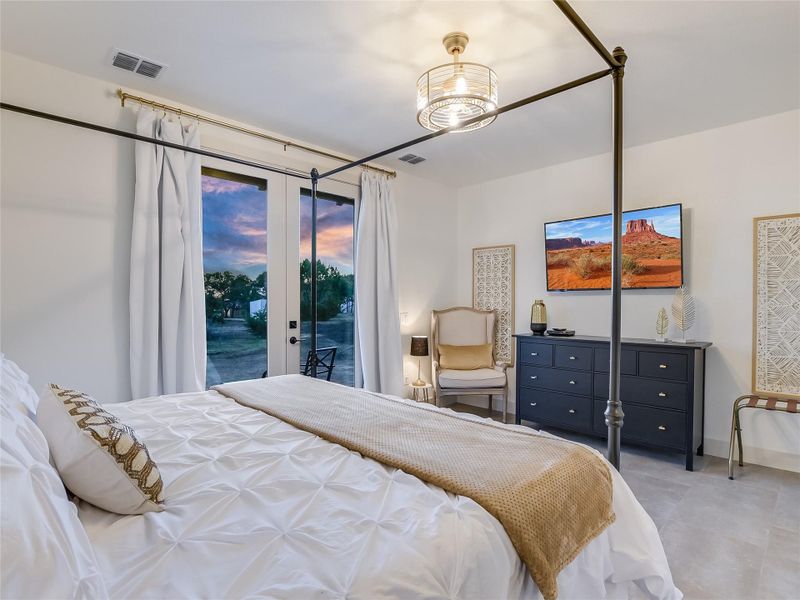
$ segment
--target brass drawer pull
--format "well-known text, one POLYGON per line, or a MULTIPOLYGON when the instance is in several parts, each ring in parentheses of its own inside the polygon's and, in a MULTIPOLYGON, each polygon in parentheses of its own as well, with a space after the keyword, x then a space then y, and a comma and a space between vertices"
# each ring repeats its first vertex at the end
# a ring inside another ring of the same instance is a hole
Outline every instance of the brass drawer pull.
POLYGON ((658 428, 658 430, 662 431, 666 431, 667 429, 667 427, 663 425, 659 425, 658 428))
POLYGON ((536 402, 532 402, 531 404, 530 402, 530 406, 534 407, 538 405, 537 404, 536 402))
POLYGON ((569 356, 569 360, 576 360, 576 357, 574 356, 569 356))
POLYGON ((531 356, 538 356, 538 352, 533 352, 532 351, 531 356))
POLYGON ((667 369, 667 365, 665 364, 659 364, 659 368, 662 369, 667 369))
POLYGON ((659 397, 663 398, 667 397, 667 394, 663 392, 659 392, 658 395, 659 397))
POLYGON ((530 377, 532 380, 535 380, 539 377, 535 375, 530 377))
POLYGON ((569 383, 571 385, 575 385, 575 381, 574 380, 570 380, 569 383))
POLYGON ((569 409, 568 413, 569 412, 570 414, 574 414, 577 412, 573 409, 569 409))

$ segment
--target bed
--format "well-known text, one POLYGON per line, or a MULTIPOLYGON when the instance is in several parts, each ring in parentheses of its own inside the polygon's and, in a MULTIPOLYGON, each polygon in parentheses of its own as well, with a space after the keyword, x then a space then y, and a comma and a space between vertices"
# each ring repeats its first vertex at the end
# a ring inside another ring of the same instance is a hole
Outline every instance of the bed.
MULTIPOLYGON (((451 494, 400 470, 391 468, 239 403, 215 391, 150 398, 105 406, 143 437, 166 482, 166 510, 138 515, 116 515, 77 500, 77 512, 109 597, 118 598, 422 598, 535 598, 542 597, 499 521, 470 498, 451 494)), ((559 598, 625 598, 635 585, 648 598, 678 598, 656 528, 620 476, 612 469, 615 522, 596 538, 558 575, 559 598)), ((305 379, 297 375, 293 384, 301 388, 305 379)), ((458 415, 460 419, 479 420, 472 415, 458 415)), ((447 411, 425 404, 424 410, 447 411)))

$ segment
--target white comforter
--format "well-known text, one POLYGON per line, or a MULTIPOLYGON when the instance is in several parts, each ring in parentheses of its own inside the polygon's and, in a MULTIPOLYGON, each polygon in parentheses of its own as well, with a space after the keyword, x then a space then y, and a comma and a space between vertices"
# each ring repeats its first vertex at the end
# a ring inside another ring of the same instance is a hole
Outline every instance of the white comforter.
MULTIPOLYGON (((498 521, 471 499, 453 495, 394 468, 389 468, 211 391, 146 399, 106 407, 139 432, 159 466, 166 485, 166 511, 136 516, 114 515, 80 502, 79 515, 93 544, 111 598, 390 598, 535 598, 541 596, 498 521)), ((655 526, 620 477, 614 473, 615 523, 596 539, 559 576, 559 599, 625 597, 632 581, 658 598, 678 598, 655 526)))

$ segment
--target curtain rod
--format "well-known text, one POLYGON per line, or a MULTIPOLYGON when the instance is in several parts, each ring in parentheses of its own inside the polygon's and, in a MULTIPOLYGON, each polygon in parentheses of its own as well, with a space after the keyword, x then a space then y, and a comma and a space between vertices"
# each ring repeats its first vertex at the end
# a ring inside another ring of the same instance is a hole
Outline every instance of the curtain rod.
MULTIPOLYGON (((263 139, 281 145, 294 148, 345 163, 350 163, 353 159, 321 150, 293 141, 276 137, 262 132, 201 114, 188 111, 150 99, 128 93, 119 88, 116 95, 120 100, 121 106, 124 107, 127 100, 135 101, 140 104, 149 106, 228 129, 263 139)), ((396 171, 372 165, 364 164, 364 168, 380 172, 390 177, 396 177, 396 171)))
POLYGON ((134 140, 148 143, 221 160, 306 180, 310 180, 311 176, 279 168, 202 149, 190 147, 141 135, 126 131, 78 120, 11 104, 0 102, 0 109, 6 110, 57 122, 134 140))

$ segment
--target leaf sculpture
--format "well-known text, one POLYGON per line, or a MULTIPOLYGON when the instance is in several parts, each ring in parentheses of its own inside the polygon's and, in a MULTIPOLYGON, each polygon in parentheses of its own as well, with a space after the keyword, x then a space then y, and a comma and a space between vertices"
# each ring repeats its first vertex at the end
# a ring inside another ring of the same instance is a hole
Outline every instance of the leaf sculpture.
POLYGON ((657 316, 656 323, 656 333, 660 338, 664 338, 667 332, 669 323, 669 319, 666 310, 662 307, 659 311, 657 316))
POLYGON ((672 304, 671 311, 677 327, 684 333, 691 328, 694 323, 695 317, 695 303, 694 299, 688 292, 683 285, 676 292, 672 304))

